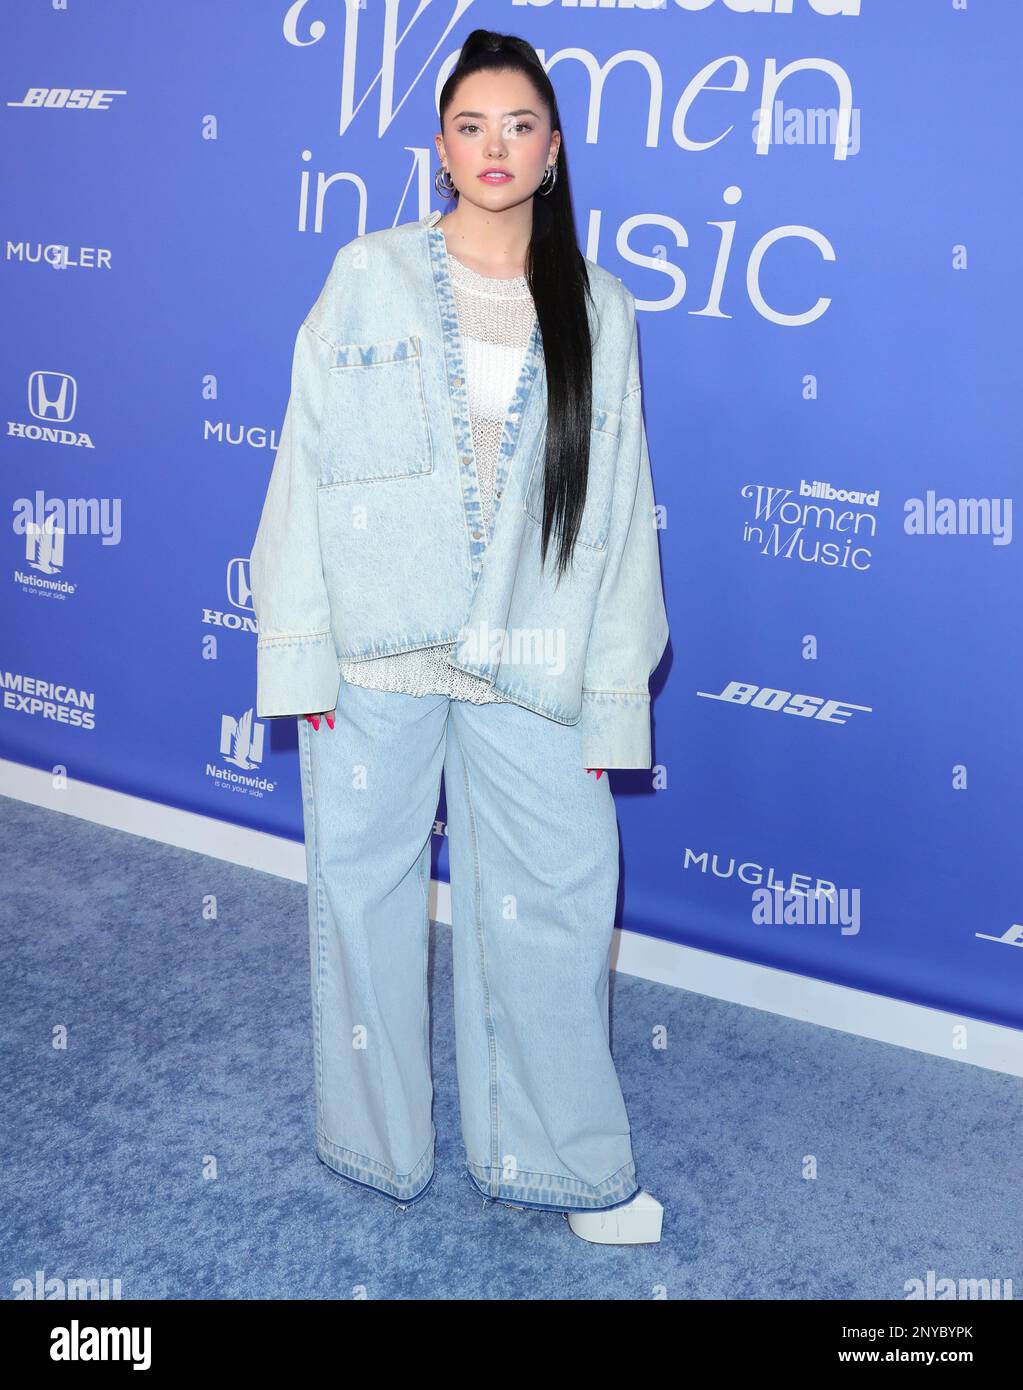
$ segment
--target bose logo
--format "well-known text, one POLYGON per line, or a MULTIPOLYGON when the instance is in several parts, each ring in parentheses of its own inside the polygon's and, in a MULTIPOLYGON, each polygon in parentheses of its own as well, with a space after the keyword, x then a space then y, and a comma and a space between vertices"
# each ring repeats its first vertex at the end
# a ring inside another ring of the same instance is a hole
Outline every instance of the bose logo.
POLYGON ((848 702, 800 694, 731 680, 721 693, 696 692, 699 696, 779 712, 843 724, 848 723, 848 716, 855 710, 871 712, 871 707, 862 706, 848 702))
POLYGON ((8 101, 7 106, 22 107, 71 109, 109 109, 111 96, 126 94, 126 90, 116 89, 99 89, 29 88, 21 101, 8 101))

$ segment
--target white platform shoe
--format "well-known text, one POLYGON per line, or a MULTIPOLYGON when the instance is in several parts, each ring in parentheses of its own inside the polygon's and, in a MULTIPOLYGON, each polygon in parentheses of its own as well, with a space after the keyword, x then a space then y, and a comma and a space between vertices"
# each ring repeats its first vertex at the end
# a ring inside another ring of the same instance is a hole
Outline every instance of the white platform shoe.
POLYGON ((564 1213, 573 1232, 582 1238, 595 1243, 623 1244, 655 1243, 661 1240, 663 1205, 647 1191, 641 1190, 630 1202, 607 1210, 579 1211, 564 1213))

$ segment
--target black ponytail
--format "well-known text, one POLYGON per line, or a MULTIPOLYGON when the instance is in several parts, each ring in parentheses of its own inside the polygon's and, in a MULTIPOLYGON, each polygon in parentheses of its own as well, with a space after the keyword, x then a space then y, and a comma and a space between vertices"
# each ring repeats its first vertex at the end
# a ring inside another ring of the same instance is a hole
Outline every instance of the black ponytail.
POLYGON ((583 512, 588 471, 592 409, 592 345, 586 302, 592 298, 585 259, 577 242, 564 137, 554 90, 534 48, 520 38, 477 28, 465 39, 457 62, 441 91, 438 104, 441 125, 462 80, 475 72, 517 70, 527 77, 550 114, 552 129, 561 133, 556 180, 550 194, 534 194, 532 234, 525 262, 525 273, 534 302, 542 341, 548 398, 544 504, 541 538, 542 562, 546 561, 551 532, 557 527, 560 543, 556 573, 559 579, 570 563, 583 512))

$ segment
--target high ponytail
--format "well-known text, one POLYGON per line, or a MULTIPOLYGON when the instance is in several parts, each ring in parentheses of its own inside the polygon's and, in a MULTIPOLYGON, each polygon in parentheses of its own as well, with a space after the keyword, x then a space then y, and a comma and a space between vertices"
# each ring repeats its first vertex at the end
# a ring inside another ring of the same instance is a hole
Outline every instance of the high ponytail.
POLYGON ((554 185, 550 193, 534 195, 532 234, 525 262, 525 273, 534 302, 542 342, 548 401, 541 553, 545 563, 552 531, 557 530, 559 541, 556 575, 559 579, 571 561, 585 503, 592 414, 592 346, 586 299, 592 300, 586 263, 577 241, 565 144, 555 92, 534 48, 520 38, 477 28, 465 39, 456 64, 441 90, 438 106, 442 126, 461 80, 478 71, 518 71, 526 76, 549 111, 552 129, 561 134, 554 185))

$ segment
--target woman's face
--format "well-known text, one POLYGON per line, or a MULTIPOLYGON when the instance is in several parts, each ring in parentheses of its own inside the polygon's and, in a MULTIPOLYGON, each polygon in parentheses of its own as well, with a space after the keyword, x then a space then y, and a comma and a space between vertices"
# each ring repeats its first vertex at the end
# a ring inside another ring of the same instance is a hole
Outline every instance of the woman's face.
POLYGON ((560 144, 560 133, 551 131, 549 114, 530 81, 521 72, 511 71, 481 71, 461 80, 444 120, 443 134, 436 137, 438 153, 462 199, 488 211, 500 211, 530 199, 537 190, 547 165, 554 163, 560 144), (499 169, 507 176, 490 182, 480 176, 487 170, 499 169))

